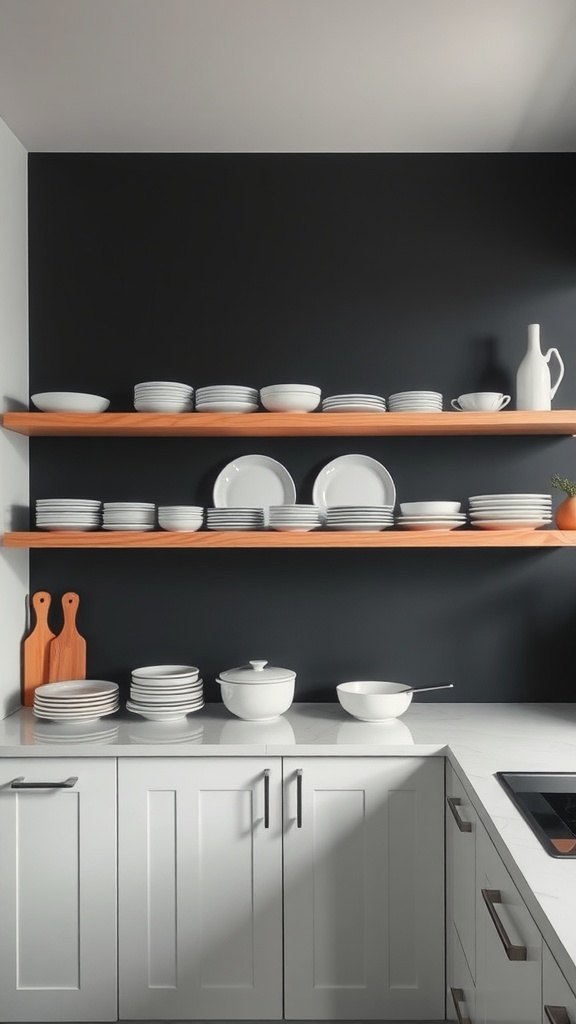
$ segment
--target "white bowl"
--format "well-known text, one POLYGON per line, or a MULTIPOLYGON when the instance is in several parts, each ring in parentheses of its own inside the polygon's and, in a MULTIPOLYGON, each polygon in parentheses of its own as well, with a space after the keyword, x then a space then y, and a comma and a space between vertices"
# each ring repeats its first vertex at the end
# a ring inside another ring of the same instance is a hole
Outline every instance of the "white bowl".
POLYGON ((319 399, 321 395, 321 389, 315 385, 303 384, 273 384, 260 389, 260 395, 286 393, 291 393, 296 392, 317 395, 319 399))
POLYGON ((461 502, 447 501, 421 501, 417 502, 400 503, 400 510, 402 514, 427 515, 445 514, 447 515, 460 513, 461 507, 461 502))
POLYGON ((153 680, 163 682, 169 680, 181 679, 198 675, 199 671, 198 667, 183 665, 168 665, 156 665, 139 667, 131 670, 131 677, 141 680, 153 680))
POLYGON ((261 394, 261 402, 265 409, 269 411, 288 412, 310 412, 317 408, 320 403, 320 393, 316 394, 310 392, 294 390, 293 391, 270 392, 265 394, 261 394))
POLYGON ((353 681, 339 684, 336 688, 338 698, 343 708, 354 717, 362 721, 384 722, 396 719, 406 711, 412 700, 412 693, 406 685, 384 681, 353 681))
POLYGON ((229 711, 237 717, 247 721, 271 721, 283 714, 291 705, 294 697, 295 679, 293 678, 255 685, 241 682, 228 682, 217 678, 216 682, 220 684, 223 703, 229 711))
POLYGON ((110 401, 102 396, 82 393, 66 392, 47 392, 32 395, 31 399, 39 410, 49 412, 100 413, 105 411, 110 406, 110 401))

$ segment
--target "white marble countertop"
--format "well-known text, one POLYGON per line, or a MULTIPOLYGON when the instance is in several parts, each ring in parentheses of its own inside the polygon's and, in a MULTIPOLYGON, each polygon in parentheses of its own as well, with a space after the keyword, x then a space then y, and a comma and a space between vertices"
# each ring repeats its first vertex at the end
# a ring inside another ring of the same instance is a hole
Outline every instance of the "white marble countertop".
POLYGON ((338 704, 295 704, 282 718, 270 723, 248 723, 232 717, 221 704, 210 705, 179 723, 163 724, 148 722, 123 712, 87 726, 63 726, 37 720, 30 709, 23 709, 0 722, 0 757, 241 756, 446 756, 468 790, 478 812, 538 926, 569 981, 576 992, 576 859, 558 860, 548 856, 493 774, 497 771, 576 771, 576 704, 439 704, 414 702, 400 720, 386 724, 363 723, 349 717, 338 704))

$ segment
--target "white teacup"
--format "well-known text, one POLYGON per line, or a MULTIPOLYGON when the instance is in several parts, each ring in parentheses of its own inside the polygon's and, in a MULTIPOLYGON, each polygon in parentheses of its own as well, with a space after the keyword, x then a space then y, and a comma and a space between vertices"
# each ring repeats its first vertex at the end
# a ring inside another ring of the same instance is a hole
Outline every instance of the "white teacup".
POLYGON ((458 411, 498 411, 506 407, 511 400, 511 396, 493 392, 479 392, 461 395, 456 399, 451 400, 452 407, 458 411))

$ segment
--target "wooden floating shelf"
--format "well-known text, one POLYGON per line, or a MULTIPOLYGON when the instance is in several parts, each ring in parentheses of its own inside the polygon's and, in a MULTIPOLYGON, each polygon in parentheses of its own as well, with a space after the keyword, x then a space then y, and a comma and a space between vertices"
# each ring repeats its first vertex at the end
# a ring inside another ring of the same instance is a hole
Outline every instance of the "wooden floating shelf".
POLYGON ((322 436, 513 435, 576 435, 576 410, 533 412, 506 411, 496 413, 464 413, 452 412, 430 413, 273 413, 262 412, 245 414, 190 413, 175 414, 126 412, 93 414, 24 412, 8 412, 3 414, 2 423, 5 428, 29 436, 152 436, 165 437, 238 436, 253 437, 276 436, 322 436))
POLYGON ((548 548, 576 546, 576 531, 542 530, 508 531, 485 531, 469 529, 458 529, 450 532, 389 530, 381 532, 323 531, 304 533, 243 531, 149 532, 108 531, 96 532, 10 532, 3 535, 4 547, 33 548, 191 548, 202 549, 247 548, 468 548, 513 547, 548 548))

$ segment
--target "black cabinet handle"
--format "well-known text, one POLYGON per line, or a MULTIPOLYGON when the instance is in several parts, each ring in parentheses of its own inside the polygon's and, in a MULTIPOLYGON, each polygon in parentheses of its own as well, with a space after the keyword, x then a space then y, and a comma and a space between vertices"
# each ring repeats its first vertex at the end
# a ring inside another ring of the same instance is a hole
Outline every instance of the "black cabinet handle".
POLYGON ((571 1024, 571 1022, 566 1008, 561 1006, 544 1005, 544 1010, 547 1018, 550 1024, 571 1024))
POLYGON ((302 829, 302 784, 303 770, 299 768, 296 772, 297 794, 297 827, 302 829))
POLYGON ((464 991, 460 988, 451 988, 450 990, 452 997, 457 1018, 458 1024, 471 1024, 470 1018, 467 1016, 463 1016, 460 1009, 460 1004, 465 1002, 464 991))
POLYGON ((72 788, 78 780, 78 777, 72 777, 60 782, 28 782, 24 781, 25 777, 18 777, 13 780, 11 784, 11 788, 16 789, 53 789, 72 788))
POLYGON ((472 832, 472 823, 464 820, 460 816, 457 809, 461 804, 461 798, 447 796, 446 800, 449 807, 460 831, 468 833, 472 832))
POLYGON ((514 961, 527 961, 527 949, 525 945, 514 945, 511 941, 496 911, 495 906, 502 903, 501 893, 500 890, 481 889, 481 893, 489 913, 509 960, 514 961))
POLYGON ((269 795, 270 773, 270 769, 265 769, 264 772, 264 828, 269 829, 269 795))

